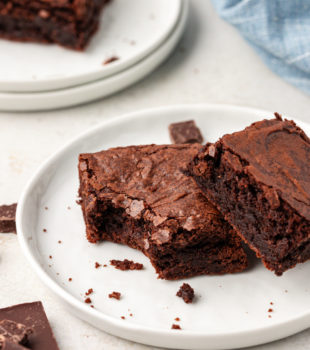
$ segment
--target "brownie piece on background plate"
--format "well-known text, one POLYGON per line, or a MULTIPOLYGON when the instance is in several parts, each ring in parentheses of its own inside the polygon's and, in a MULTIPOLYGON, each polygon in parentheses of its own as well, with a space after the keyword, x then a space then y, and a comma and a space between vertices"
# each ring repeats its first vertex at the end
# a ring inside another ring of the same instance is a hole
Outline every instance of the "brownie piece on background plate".
POLYGON ((192 179, 184 174, 182 170, 201 148, 200 144, 186 145, 156 145, 121 147, 90 154, 81 154, 79 158, 80 196, 82 209, 86 226, 87 239, 93 243, 105 240, 124 244, 141 251, 149 258, 160 278, 173 280, 203 274, 221 274, 243 271, 247 265, 247 258, 239 238, 217 210, 205 197, 192 179))
POLYGON ((0 0, 0 38, 17 41, 47 43, 55 43, 68 48, 78 50, 83 50, 98 27, 100 14, 102 7, 110 0, 36 0, 32 1, 24 0, 0 0))
POLYGON ((175 123, 169 125, 169 132, 170 138, 172 143, 176 144, 197 143, 202 143, 203 139, 200 129, 196 126, 196 124, 194 120, 189 120, 191 121, 187 121, 175 123))
POLYGON ((210 201, 214 203, 228 221, 263 261, 266 267, 278 275, 300 263, 310 259, 310 141, 306 134, 292 121, 284 120, 277 113, 275 119, 259 121, 253 124, 242 131, 226 135, 214 144, 207 144, 190 164, 189 171, 210 201))

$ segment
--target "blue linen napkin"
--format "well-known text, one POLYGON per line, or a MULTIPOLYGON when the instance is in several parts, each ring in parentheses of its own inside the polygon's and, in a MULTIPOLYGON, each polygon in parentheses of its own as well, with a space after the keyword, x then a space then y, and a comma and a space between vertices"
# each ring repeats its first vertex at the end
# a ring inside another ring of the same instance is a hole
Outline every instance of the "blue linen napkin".
POLYGON ((251 44, 269 67, 272 70, 290 83, 296 86, 310 95, 310 0, 212 0, 214 6, 221 17, 239 30, 244 38, 251 44))

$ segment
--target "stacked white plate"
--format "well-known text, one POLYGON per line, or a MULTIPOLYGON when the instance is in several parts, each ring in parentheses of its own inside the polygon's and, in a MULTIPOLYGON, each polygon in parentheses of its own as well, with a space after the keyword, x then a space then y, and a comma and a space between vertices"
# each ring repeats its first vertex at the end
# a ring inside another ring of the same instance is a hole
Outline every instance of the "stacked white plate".
POLYGON ((188 11, 188 5, 187 0, 113 0, 103 11, 99 29, 85 52, 76 52, 53 45, 25 43, 19 43, 0 40, 0 110, 17 111, 43 110, 66 107, 87 102, 110 95, 135 83, 151 72, 170 55, 180 39, 185 27, 188 11), (118 57, 115 61, 105 64, 111 57, 118 57))

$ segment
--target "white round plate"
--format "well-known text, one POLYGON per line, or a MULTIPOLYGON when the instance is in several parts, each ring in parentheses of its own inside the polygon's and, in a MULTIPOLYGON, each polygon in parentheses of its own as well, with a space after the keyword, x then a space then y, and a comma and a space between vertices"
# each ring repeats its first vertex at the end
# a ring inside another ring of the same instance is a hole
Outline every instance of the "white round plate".
POLYGON ((84 52, 78 52, 60 47, 56 45, 51 45, 28 43, 20 43, 0 40, 0 56, 1 60, 0 73, 0 91, 12 91, 16 92, 27 91, 45 91, 63 88, 92 81, 106 77, 121 71, 136 63, 153 51, 165 41, 175 26, 180 15, 182 0, 114 0, 103 9, 99 29, 84 52), (114 55, 120 59, 105 66, 102 62, 114 55), (21 52, 23 64, 21 65, 21 52))
POLYGON ((7 111, 27 111, 46 110, 67 107, 84 103, 108 96, 129 86, 139 81, 158 67, 172 52, 178 43, 185 29, 188 15, 188 1, 183 1, 180 18, 172 32, 165 42, 163 42, 156 50, 134 65, 118 73, 106 78, 89 83, 69 88, 54 91, 26 93, 0 92, 0 110, 7 111))
MULTIPOLYGON (((24 253, 39 277, 69 308, 72 313, 98 328, 123 338, 155 346, 184 349, 214 349, 239 348, 267 342, 291 335, 310 326, 310 263, 301 264, 279 277, 263 267, 260 261, 252 256, 250 268, 244 273, 220 276, 204 276, 178 281, 159 280, 147 258, 141 253, 125 246, 104 242, 96 245, 87 243, 81 209, 76 203, 79 184, 77 168, 78 153, 92 152, 116 146, 138 144, 169 144, 168 125, 173 122, 194 119, 207 141, 214 141, 224 134, 238 130, 260 119, 273 117, 272 113, 246 108, 215 105, 184 105, 137 112, 106 122, 87 132, 68 144, 45 162, 33 177, 24 191, 18 204, 17 217, 18 237, 24 253), (126 258, 143 263, 145 267, 142 271, 120 271, 109 265, 109 260, 126 258), (182 282, 188 282, 195 290, 197 298, 194 304, 186 304, 175 295, 182 282), (94 307, 84 303, 84 294, 91 287, 95 292, 90 296, 94 307), (113 290, 123 293, 120 301, 107 298, 113 290), (172 323, 179 323, 183 330, 171 330, 172 323), (109 266, 95 269, 95 261, 109 266), (180 322, 175 321, 176 316, 180 318, 180 322), (268 313, 269 307, 275 311, 268 313)), ((310 135, 310 124, 298 123, 310 135)))

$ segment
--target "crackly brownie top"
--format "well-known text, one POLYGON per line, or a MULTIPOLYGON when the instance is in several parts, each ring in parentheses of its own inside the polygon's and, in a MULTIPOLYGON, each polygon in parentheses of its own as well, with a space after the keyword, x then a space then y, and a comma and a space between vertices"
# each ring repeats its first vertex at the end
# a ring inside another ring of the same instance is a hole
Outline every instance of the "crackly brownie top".
POLYGON ((254 176, 257 181, 267 186, 265 190, 270 203, 276 208, 279 204, 279 196, 281 197, 306 218, 310 220, 310 140, 302 130, 292 121, 284 120, 277 114, 277 118, 269 120, 264 120, 253 124, 242 131, 224 136, 220 141, 224 147, 230 151, 223 154, 237 170, 241 168, 240 157, 245 167, 244 171, 254 176))
MULTIPOLYGON (((182 169, 185 169, 189 161, 194 157, 202 146, 198 144, 187 145, 160 145, 135 146, 120 148, 116 148, 91 154, 81 154, 79 167, 83 177, 83 181, 87 183, 87 188, 96 192, 96 198, 112 201, 116 207, 124 208, 129 215, 136 219, 143 218, 152 222, 156 226, 164 226, 167 220, 175 219, 178 227, 182 226, 185 230, 202 229, 206 227, 214 217, 219 215, 218 211, 209 203, 191 178, 183 174, 182 169)), ((169 230, 162 229, 158 231, 158 239, 163 242, 169 239, 169 230)))

